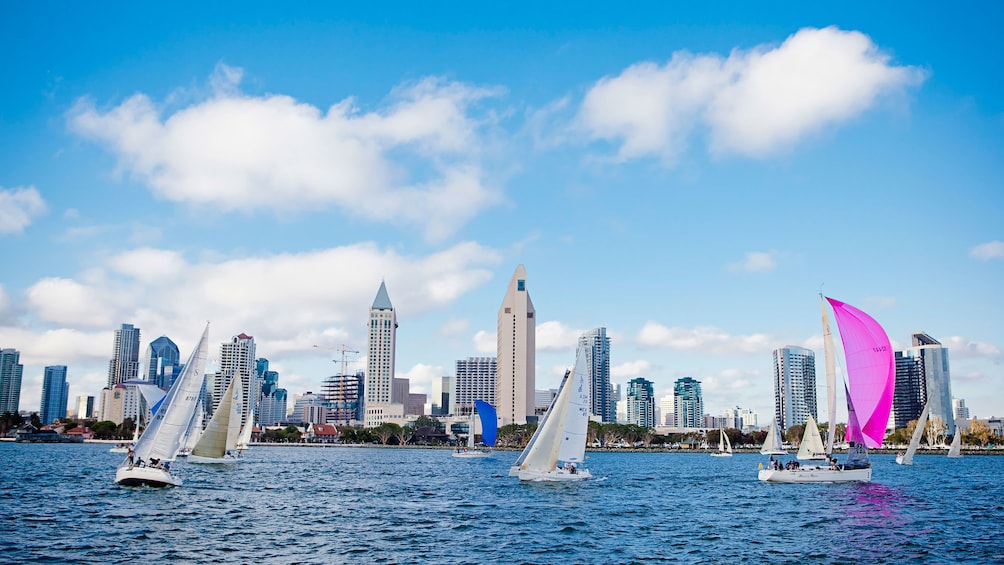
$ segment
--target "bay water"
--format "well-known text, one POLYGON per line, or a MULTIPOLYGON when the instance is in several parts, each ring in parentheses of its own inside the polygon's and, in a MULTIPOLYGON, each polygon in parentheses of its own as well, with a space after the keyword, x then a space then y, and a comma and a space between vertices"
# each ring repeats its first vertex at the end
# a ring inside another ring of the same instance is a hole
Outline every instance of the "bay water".
POLYGON ((166 489, 118 487, 112 480, 123 455, 110 453, 106 444, 43 445, 2 442, 0 446, 0 563, 133 563, 137 562, 264 563, 665 563, 1004 563, 1004 457, 918 455, 912 467, 897 466, 892 455, 873 454, 873 482, 865 484, 777 485, 757 481, 757 465, 765 459, 754 453, 719 459, 704 453, 589 453, 586 465, 596 478, 573 484, 526 484, 506 475, 518 452, 497 452, 489 459, 454 459, 447 450, 364 447, 255 447, 235 466, 198 466, 180 459, 173 467, 185 485, 166 489))

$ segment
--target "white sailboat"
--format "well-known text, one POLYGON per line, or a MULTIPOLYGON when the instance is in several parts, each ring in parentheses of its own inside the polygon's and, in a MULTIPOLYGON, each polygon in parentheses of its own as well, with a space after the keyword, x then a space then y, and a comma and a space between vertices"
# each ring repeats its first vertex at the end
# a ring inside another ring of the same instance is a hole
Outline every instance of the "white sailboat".
POLYGON ((208 348, 208 323, 200 340, 180 374, 163 400, 146 430, 140 437, 134 449, 117 469, 115 483, 125 486, 180 486, 183 482, 170 472, 170 463, 174 461, 181 444, 181 440, 192 417, 200 392, 208 348))
POLYGON ((466 448, 456 448, 452 454, 453 458, 462 458, 466 459, 491 457, 492 453, 491 447, 495 444, 497 432, 497 418, 495 409, 487 402, 480 400, 475 400, 475 410, 472 409, 466 448), (475 446, 476 414, 480 417, 480 421, 482 425, 482 442, 486 448, 479 448, 475 446))
POLYGON ((953 439, 948 452, 947 457, 952 458, 958 458, 962 457, 961 450, 962 428, 958 425, 958 421, 956 421, 955 432, 953 439))
POLYGON ((201 436, 203 430, 204 416, 202 397, 200 395, 195 411, 184 436, 182 440, 182 446, 177 455, 179 457, 187 457, 195 446, 201 436))
POLYGON ((237 458, 233 451, 236 447, 239 436, 243 394, 240 376, 234 376, 228 386, 224 395, 199 439, 188 458, 189 463, 211 464, 232 463, 236 462, 237 458))
POLYGON ((249 412, 248 419, 241 431, 237 441, 236 447, 238 456, 240 456, 244 451, 249 450, 253 432, 254 412, 252 408, 249 412))
POLYGON ((121 383, 124 385, 133 387, 140 393, 140 397, 136 401, 136 412, 134 420, 134 433, 131 442, 118 445, 108 450, 113 453, 127 453, 135 447, 141 434, 140 431, 143 426, 145 418, 143 417, 144 407, 144 399, 151 412, 155 412, 160 406, 160 401, 165 397, 166 393, 161 389, 151 382, 139 379, 134 379, 121 383))
POLYGON ((925 405, 918 419, 916 427, 912 435, 910 443, 907 450, 904 454, 896 454, 896 463, 902 465, 912 465, 914 456, 918 448, 926 427, 929 413, 929 401, 925 405))
POLYGON ((841 335, 849 383, 845 384, 848 412, 847 439, 850 444, 847 459, 840 466, 831 458, 829 465, 802 465, 795 463, 784 465, 772 460, 766 469, 761 463, 758 480, 769 482, 794 483, 824 483, 869 482, 871 477, 871 465, 868 459, 867 447, 881 447, 892 404, 895 379, 895 365, 892 348, 886 333, 873 318, 851 305, 820 295, 826 365, 830 430, 826 455, 832 456, 833 434, 835 430, 835 386, 834 349, 826 303, 832 307, 841 335))
POLYGON ((807 419, 803 436, 799 449, 796 455, 796 460, 829 460, 829 456, 826 454, 824 445, 817 425, 814 419, 810 413, 807 419))
POLYGON ((776 419, 772 419, 771 424, 760 450, 761 454, 770 456, 777 455, 786 455, 787 451, 784 449, 776 419))
POLYGON ((578 467, 584 462, 590 402, 590 385, 587 376, 585 351, 581 346, 578 350, 574 369, 565 374, 557 394, 540 424, 523 451, 509 471, 509 476, 516 476, 522 481, 573 481, 591 478, 589 470, 578 467))
POLYGON ((731 457, 733 454, 730 440, 729 439, 723 428, 720 427, 719 434, 719 444, 718 451, 710 455, 718 457, 731 457))

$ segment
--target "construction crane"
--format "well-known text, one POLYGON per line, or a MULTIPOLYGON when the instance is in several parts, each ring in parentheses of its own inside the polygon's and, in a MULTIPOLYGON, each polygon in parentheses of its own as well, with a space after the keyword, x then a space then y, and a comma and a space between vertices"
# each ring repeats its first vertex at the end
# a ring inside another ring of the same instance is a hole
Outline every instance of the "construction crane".
MULTIPOLYGON (((360 351, 350 349, 344 344, 339 345, 338 347, 333 349, 325 348, 315 344, 314 348, 330 350, 340 352, 341 358, 342 375, 347 375, 347 364, 346 353, 359 354, 360 351)), ((333 359, 333 363, 338 361, 333 359)))

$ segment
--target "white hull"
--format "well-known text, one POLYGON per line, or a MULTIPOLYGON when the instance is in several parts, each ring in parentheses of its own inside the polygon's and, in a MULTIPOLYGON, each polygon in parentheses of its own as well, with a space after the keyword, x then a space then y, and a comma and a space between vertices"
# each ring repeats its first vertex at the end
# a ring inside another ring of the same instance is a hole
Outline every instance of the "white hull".
POLYGON ((537 482, 566 482, 583 480, 592 478, 591 474, 588 469, 577 469, 575 473, 571 473, 563 468, 559 468, 548 472, 541 472, 529 470, 517 470, 516 473, 520 481, 537 482))
POLYGON ((110 453, 127 453, 129 449, 130 448, 124 447, 114 447, 110 449, 109 450, 110 453))
POLYGON ((732 457, 732 453, 724 452, 719 452, 710 454, 714 457, 732 457))
POLYGON ((221 458, 214 458, 198 456, 189 454, 186 462, 198 464, 234 464, 241 460, 240 458, 233 456, 225 456, 221 458))
POLYGON ((492 451, 478 450, 467 450, 459 452, 455 451, 452 453, 452 457, 457 458, 471 459, 476 458, 484 458, 491 457, 493 453, 492 451))
POLYGON ((124 486, 144 486, 157 487, 180 486, 183 482, 166 470, 161 468, 144 466, 124 466, 118 468, 116 474, 115 483, 124 486))
POLYGON ((905 463, 905 458, 903 454, 897 454, 895 459, 896 463, 897 464, 902 465, 906 464, 907 465, 912 465, 912 463, 905 463))
POLYGON ((761 469, 758 474, 758 480, 767 482, 788 483, 837 483, 860 482, 869 482, 871 478, 871 468, 842 470, 819 466, 804 466, 798 469, 787 470, 761 469))

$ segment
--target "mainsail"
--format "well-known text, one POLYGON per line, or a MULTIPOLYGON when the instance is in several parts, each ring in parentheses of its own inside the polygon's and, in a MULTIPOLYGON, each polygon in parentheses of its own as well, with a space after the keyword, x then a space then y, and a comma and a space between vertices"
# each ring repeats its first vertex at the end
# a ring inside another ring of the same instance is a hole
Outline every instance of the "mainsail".
POLYGON ((780 432, 777 424, 776 419, 772 419, 771 425, 764 442, 759 452, 764 455, 783 455, 787 454, 783 447, 780 432))
POLYGON ((134 450, 136 456, 141 460, 158 459, 162 461, 174 461, 181 444, 181 440, 187 429, 199 398, 208 348, 208 323, 200 340, 181 372, 164 399, 145 432, 140 438, 134 450))
POLYGON ((818 460, 827 459, 827 455, 818 428, 814 419, 810 414, 807 419, 805 426, 804 434, 796 456, 797 460, 818 460))
POLYGON ((828 428, 826 450, 827 456, 832 455, 836 428, 836 375, 833 336, 830 326, 828 313, 822 296, 820 293, 820 305, 822 313, 822 324, 824 348, 824 359, 826 380, 828 419, 828 428))
POLYGON ((910 443, 906 452, 902 459, 902 464, 908 465, 912 465, 914 456, 918 448, 926 427, 929 411, 929 403, 926 403, 920 415, 915 429, 912 435, 910 443))
MULTIPOLYGON (((489 403, 482 400, 475 400, 476 410, 480 418, 482 429, 482 443, 490 447, 495 445, 497 437, 497 419, 496 410, 489 403)), ((473 437, 473 428, 470 435, 473 437)))
POLYGON ((196 445, 193 449, 191 455, 208 458, 221 459, 227 451, 235 448, 240 428, 242 389, 240 377, 233 377, 225 393, 196 445))
POLYGON ((955 435, 951 444, 947 457, 954 458, 962 457, 961 453, 962 427, 958 425, 958 420, 955 421, 955 435))
POLYGON ((888 337, 880 325, 870 316, 854 307, 834 299, 827 298, 834 312, 843 345, 847 371, 849 395, 848 402, 855 410, 856 418, 849 417, 847 441, 862 443, 871 448, 882 446, 891 409, 895 382, 895 363, 888 337))

